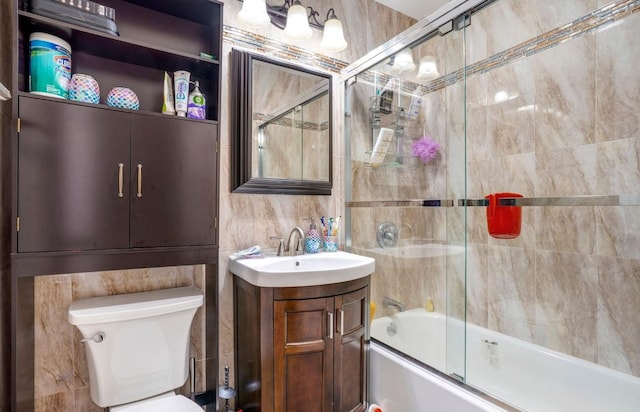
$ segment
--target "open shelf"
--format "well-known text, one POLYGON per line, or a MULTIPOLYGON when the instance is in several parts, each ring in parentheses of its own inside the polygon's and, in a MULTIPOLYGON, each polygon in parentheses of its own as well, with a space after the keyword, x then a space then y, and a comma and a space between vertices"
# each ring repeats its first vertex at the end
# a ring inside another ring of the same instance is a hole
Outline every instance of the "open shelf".
POLYGON ((164 72, 172 73, 178 70, 190 71, 192 81, 197 80, 207 101, 207 120, 217 120, 219 85, 220 30, 222 22, 221 4, 206 0, 190 0, 178 2, 103 0, 101 4, 115 9, 119 36, 33 13, 27 10, 19 10, 19 62, 18 91, 29 92, 29 36, 34 32, 40 31, 60 37, 69 42, 72 50, 72 73, 88 74, 99 82, 101 93, 101 101, 105 101, 107 93, 115 86, 129 87, 139 96, 141 110, 160 113, 162 104, 164 72))

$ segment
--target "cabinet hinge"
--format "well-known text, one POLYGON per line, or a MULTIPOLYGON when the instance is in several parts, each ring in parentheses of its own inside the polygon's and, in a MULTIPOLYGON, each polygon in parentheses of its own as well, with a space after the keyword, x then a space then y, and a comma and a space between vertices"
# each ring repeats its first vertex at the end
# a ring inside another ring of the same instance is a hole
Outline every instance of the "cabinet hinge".
POLYGON ((18 217, 20 216, 16 217, 16 232, 19 232, 20 228, 20 217, 18 217))
POLYGON ((20 133, 21 129, 21 120, 18 116, 17 121, 17 132, 20 133))

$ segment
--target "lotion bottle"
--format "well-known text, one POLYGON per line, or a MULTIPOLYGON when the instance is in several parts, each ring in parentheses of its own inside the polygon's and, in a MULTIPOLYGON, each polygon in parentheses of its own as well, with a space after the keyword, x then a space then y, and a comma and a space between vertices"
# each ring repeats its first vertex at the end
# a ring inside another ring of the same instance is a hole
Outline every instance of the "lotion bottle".
POLYGON ((195 81, 195 86, 193 91, 189 95, 188 103, 187 108, 187 117, 195 119, 206 119, 206 108, 205 97, 201 92, 199 88, 199 81, 195 81))
POLYGON ((321 242, 321 238, 320 234, 317 229, 313 218, 308 218, 304 220, 310 220, 310 224, 309 228, 306 233, 305 238, 305 253, 318 253, 320 250, 321 242))

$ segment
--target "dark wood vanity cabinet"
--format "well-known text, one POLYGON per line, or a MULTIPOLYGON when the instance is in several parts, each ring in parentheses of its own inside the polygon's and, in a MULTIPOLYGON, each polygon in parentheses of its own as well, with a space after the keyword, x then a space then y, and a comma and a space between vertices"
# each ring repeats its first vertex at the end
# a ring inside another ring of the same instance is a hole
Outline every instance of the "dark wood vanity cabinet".
POLYGON ((331 412, 364 411, 366 395, 366 344, 368 337, 369 277, 349 282, 319 286, 294 288, 258 288, 234 276, 236 328, 236 369, 239 407, 245 411, 284 412, 310 411, 331 412))
POLYGON ((215 243, 216 179, 216 129, 209 124, 153 115, 54 102, 34 97, 21 96, 19 100, 20 130, 18 140, 18 252, 75 251, 148 247, 170 247, 196 245, 210 245, 215 243))

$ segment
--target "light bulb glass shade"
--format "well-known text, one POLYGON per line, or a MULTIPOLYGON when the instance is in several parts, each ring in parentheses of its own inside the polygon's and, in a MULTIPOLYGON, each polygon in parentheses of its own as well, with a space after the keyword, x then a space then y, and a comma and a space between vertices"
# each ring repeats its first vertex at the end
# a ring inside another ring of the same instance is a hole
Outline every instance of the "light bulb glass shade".
POLYGON ((295 4, 289 8, 287 16, 287 22, 284 31, 284 35, 291 40, 305 40, 311 38, 313 33, 309 23, 307 13, 305 8, 299 4, 295 4))
POLYGON ((338 19, 333 18, 326 21, 324 25, 324 30, 323 37, 321 42, 321 46, 324 50, 336 52, 341 51, 347 48, 348 44, 345 39, 344 36, 342 24, 338 19))
POLYGON ((394 61, 392 68, 395 73, 400 74, 408 72, 415 70, 415 65, 412 54, 411 49, 405 49, 395 56, 394 61))
POLYGON ((265 27, 271 22, 267 10, 265 0, 244 0, 242 8, 237 16, 239 21, 243 24, 250 27, 265 27))
POLYGON ((438 77, 440 77, 435 60, 434 56, 424 56, 420 61, 420 63, 417 76, 415 77, 419 80, 427 81, 432 80, 438 77))

